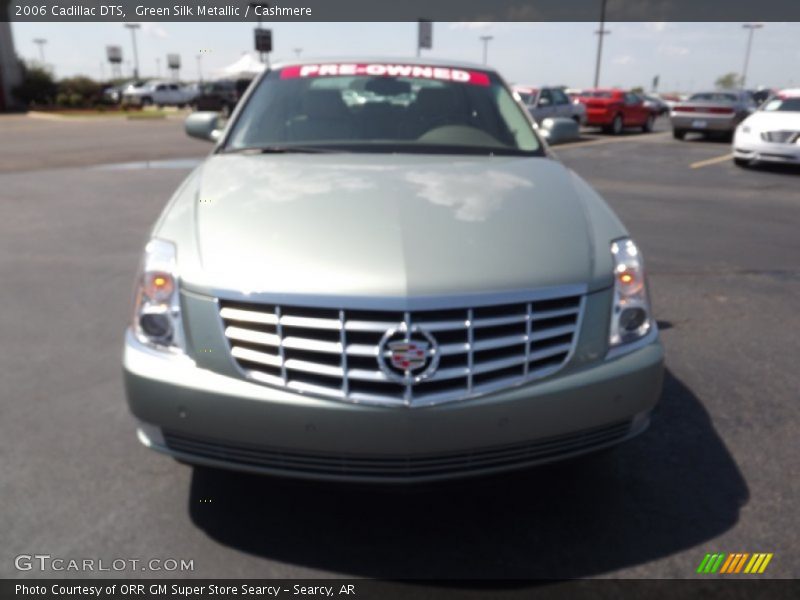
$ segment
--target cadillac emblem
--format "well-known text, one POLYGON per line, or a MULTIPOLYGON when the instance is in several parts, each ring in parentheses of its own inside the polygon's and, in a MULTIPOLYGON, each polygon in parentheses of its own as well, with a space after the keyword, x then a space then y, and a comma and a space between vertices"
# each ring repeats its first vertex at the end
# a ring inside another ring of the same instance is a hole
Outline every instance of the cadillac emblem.
POLYGON ((378 363, 381 370, 390 380, 400 383, 407 384, 417 383, 432 375, 435 371, 439 363, 438 344, 431 334, 417 326, 406 328, 405 323, 385 333, 379 345, 378 363))

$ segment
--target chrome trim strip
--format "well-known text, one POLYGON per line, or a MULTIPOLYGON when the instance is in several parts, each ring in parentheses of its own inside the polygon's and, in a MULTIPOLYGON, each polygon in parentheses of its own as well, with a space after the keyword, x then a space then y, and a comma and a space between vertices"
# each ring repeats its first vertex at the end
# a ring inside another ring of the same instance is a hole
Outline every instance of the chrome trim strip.
POLYGON ((474 309, 470 308, 468 311, 468 339, 467 343, 468 353, 468 363, 467 367, 468 371, 467 393, 472 395, 473 389, 473 385, 474 349, 474 309))
POLYGON ((409 311, 437 310, 510 304, 579 296, 609 288, 609 284, 590 289, 586 284, 563 285, 540 288, 484 293, 465 293, 453 295, 445 295, 406 297, 336 296, 326 295, 294 294, 265 291, 246 293, 191 284, 183 281, 182 288, 196 293, 235 302, 319 308, 328 308, 342 306, 349 310, 371 310, 405 312, 409 311))
POLYGON ((220 316, 224 319, 274 325, 277 324, 278 319, 273 313, 252 311, 241 309, 237 309, 226 307, 220 310, 220 316))
MULTIPOLYGON (((278 349, 281 362, 281 376, 285 386, 288 382, 284 349, 282 344, 279 344, 278 349)), ((281 307, 276 305, 275 308, 275 315, 277 319, 276 327, 279 339, 284 339, 281 318, 281 307)))
POLYGON ((341 369, 343 373, 342 384, 342 392, 345 398, 349 393, 349 381, 348 358, 348 354, 345 324, 345 311, 341 309, 339 311, 340 332, 339 343, 339 350, 341 354, 341 369))
POLYGON ((256 351, 236 346, 231 348, 231 354, 233 357, 251 362, 255 362, 276 367, 281 367, 281 360, 279 356, 256 351))
POLYGON ((281 345, 281 338, 277 335, 231 326, 225 327, 224 336, 230 340, 235 340, 253 343, 268 346, 272 346, 277 347, 281 345))

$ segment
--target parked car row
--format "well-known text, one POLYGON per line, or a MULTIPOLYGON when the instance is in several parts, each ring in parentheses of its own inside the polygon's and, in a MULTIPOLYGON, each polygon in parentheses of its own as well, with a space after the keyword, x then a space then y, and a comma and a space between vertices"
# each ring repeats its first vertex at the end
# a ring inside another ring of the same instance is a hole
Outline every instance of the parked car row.
POLYGON ((670 117, 673 130, 673 134, 676 139, 682 139, 689 133, 694 132, 731 138, 737 126, 757 108, 757 104, 751 93, 743 90, 716 90, 696 93, 691 95, 686 101, 679 102, 673 106, 670 112, 670 117))

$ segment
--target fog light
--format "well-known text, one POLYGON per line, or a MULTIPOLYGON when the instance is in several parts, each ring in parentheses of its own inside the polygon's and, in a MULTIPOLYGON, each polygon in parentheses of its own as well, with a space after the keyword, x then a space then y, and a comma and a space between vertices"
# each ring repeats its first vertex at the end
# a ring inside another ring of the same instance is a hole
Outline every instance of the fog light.
POLYGON ((145 313, 140 316, 139 323, 141 329, 149 338, 160 341, 168 341, 172 333, 172 328, 169 316, 164 312, 159 312, 155 313, 145 313))
POLYGON ((619 317, 620 328, 627 332, 633 332, 640 328, 645 322, 647 318, 647 314, 644 309, 638 307, 628 308, 623 309, 619 317))

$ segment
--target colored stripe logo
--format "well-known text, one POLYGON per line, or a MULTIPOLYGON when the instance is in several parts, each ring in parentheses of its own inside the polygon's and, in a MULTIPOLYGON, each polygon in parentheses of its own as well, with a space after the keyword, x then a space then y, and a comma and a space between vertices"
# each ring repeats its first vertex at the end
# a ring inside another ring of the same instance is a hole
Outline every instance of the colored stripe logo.
POLYGON ((762 574, 773 557, 773 553, 716 553, 712 554, 706 554, 695 572, 701 574, 762 574))

